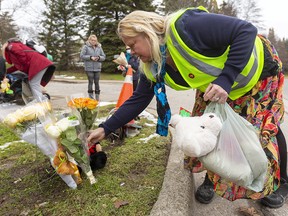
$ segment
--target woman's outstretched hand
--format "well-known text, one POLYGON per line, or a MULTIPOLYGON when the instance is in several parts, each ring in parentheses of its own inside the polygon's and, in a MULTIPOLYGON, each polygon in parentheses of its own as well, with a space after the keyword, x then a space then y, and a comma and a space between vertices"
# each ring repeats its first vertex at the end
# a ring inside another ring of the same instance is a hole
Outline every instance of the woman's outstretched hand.
POLYGON ((102 127, 98 128, 94 130, 90 131, 89 135, 87 139, 87 142, 93 144, 94 144, 100 141, 105 138, 105 133, 104 128, 100 128, 102 127))

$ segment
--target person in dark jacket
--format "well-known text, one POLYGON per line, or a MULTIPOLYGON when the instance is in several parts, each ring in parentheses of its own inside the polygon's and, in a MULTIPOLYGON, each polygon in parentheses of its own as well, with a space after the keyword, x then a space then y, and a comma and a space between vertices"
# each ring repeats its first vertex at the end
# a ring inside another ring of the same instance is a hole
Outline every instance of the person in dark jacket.
POLYGON ((133 90, 135 91, 137 87, 139 81, 140 71, 139 65, 140 61, 140 58, 136 55, 132 55, 131 52, 131 48, 128 46, 126 46, 126 53, 129 53, 130 55, 129 59, 127 59, 128 61, 128 65, 132 65, 131 66, 133 70, 133 90))
POLYGON ((0 56, 0 83, 2 81, 6 74, 6 62, 4 58, 2 57, 4 56, 0 56))
POLYGON ((93 98, 99 101, 100 89, 99 83, 101 70, 102 68, 102 62, 105 61, 106 56, 103 50, 101 45, 98 41, 96 35, 90 35, 86 43, 82 48, 80 55, 80 58, 84 61, 85 71, 87 75, 88 79, 88 91, 89 97, 93 99, 93 98), (94 98, 93 84, 94 82, 95 88, 95 96, 94 98))
POLYGON ((29 47, 24 44, 17 38, 10 38, 2 47, 3 55, 8 63, 13 65, 7 69, 7 73, 11 73, 18 70, 27 74, 29 83, 34 99, 40 101, 44 99, 42 92, 42 88, 41 86, 45 87, 49 82, 53 76, 54 72, 56 68, 54 64, 44 56, 38 52, 29 47))
MULTIPOLYGON (((193 117, 202 115, 207 105, 211 101, 223 104, 227 103, 239 114, 259 130, 259 139, 269 162, 268 170, 264 187, 262 191, 256 192, 223 179, 215 173, 208 170, 204 182, 197 190, 195 196, 198 201, 206 204, 211 202, 215 193, 231 201, 243 198, 260 199, 262 204, 274 208, 282 207, 288 195, 287 158, 286 141, 280 127, 284 115, 283 92, 284 77, 282 69, 282 64, 275 49, 268 39, 257 34, 257 29, 249 22, 232 17, 210 13, 202 7, 179 10, 168 16, 164 17, 152 12, 134 11, 121 20, 118 25, 117 33, 124 43, 131 48, 131 54, 135 54, 141 58, 140 66, 144 73, 140 75, 140 79, 137 89, 129 99, 105 122, 99 125, 97 129, 91 132, 87 140, 89 142, 95 143, 125 124, 144 110, 149 104, 155 93, 157 104, 158 120, 156 130, 160 135, 167 135, 168 125, 171 115, 165 89, 165 84, 176 90, 197 89, 194 107, 192 113, 193 117)), ((193 172, 198 172, 202 166, 198 159, 186 157, 185 166, 193 172)))
MULTIPOLYGON (((133 71, 133 91, 135 91, 137 87, 139 81, 140 73, 139 62, 140 64, 140 58, 136 55, 131 55, 131 48, 128 46, 126 46, 126 51, 125 55, 129 66, 130 65, 132 67, 133 71)), ((121 65, 120 64, 117 68, 122 71, 122 74, 125 78, 127 71, 128 68, 124 67, 126 66, 121 65)))

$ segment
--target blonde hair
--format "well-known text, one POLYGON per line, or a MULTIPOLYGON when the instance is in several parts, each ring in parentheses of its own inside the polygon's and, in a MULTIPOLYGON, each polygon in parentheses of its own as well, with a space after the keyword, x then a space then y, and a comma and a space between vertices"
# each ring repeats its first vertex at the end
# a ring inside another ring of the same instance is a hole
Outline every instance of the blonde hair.
POLYGON ((183 13, 185 9, 181 9, 173 13, 165 15, 167 16, 162 16, 154 12, 150 12, 138 10, 132 12, 122 19, 118 24, 117 33, 120 39, 124 37, 135 37, 141 34, 145 34, 149 40, 151 46, 151 50, 152 62, 148 63, 144 63, 140 60, 140 67, 146 71, 150 71, 151 65, 153 62, 158 64, 158 75, 161 71, 162 59, 160 48, 160 45, 164 45, 166 43, 167 37, 170 33, 170 24, 174 16, 179 13, 183 13))
POLYGON ((99 44, 97 36, 94 34, 93 34, 89 36, 87 42, 90 42, 90 40, 94 39, 98 42, 96 44, 98 45, 99 44))
POLYGON ((151 46, 151 50, 152 62, 146 63, 141 62, 139 66, 145 70, 143 71, 149 71, 153 62, 158 64, 158 74, 161 70, 162 61, 160 49, 160 45, 165 44, 164 38, 166 29, 164 25, 165 21, 164 17, 157 14, 153 12, 149 12, 137 10, 132 12, 120 21, 118 25, 117 33, 120 39, 124 37, 135 37, 141 34, 145 35, 148 41, 151 46))

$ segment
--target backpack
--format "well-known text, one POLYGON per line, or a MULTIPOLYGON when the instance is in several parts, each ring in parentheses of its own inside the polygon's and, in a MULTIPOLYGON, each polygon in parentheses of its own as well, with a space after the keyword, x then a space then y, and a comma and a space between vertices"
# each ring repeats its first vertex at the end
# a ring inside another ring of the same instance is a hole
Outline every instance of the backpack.
POLYGON ((26 41, 25 45, 31 48, 41 54, 45 56, 46 57, 47 57, 47 53, 48 54, 46 49, 43 45, 39 45, 33 40, 26 40, 26 41))

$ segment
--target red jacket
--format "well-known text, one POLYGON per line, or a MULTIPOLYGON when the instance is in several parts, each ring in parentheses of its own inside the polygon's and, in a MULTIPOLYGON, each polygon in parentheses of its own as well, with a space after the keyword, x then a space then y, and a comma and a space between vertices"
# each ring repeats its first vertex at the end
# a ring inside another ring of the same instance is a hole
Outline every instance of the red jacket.
POLYGON ((44 69, 48 67, 48 68, 42 78, 41 83, 42 86, 45 86, 51 79, 55 70, 55 67, 51 61, 49 60, 44 56, 31 48, 20 42, 9 42, 9 43, 5 50, 5 56, 6 60, 8 63, 13 65, 13 66, 7 69, 7 73, 11 73, 17 70, 19 70, 27 74, 28 76, 28 80, 30 80, 39 72, 44 69))

